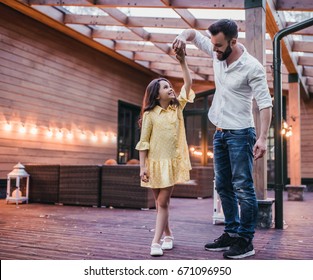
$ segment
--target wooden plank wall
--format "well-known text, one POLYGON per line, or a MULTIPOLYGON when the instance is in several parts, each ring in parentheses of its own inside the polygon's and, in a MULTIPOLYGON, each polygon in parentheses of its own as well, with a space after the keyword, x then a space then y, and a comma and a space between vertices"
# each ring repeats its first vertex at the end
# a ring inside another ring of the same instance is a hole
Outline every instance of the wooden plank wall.
MULTIPOLYGON (((312 147, 313 133, 313 99, 306 103, 301 99, 300 109, 301 113, 301 170, 301 174, 302 178, 309 178, 313 179, 313 151, 312 147)), ((292 160, 292 155, 290 155, 290 160, 292 160)), ((290 121, 291 126, 293 121, 290 121)))
MULTIPOLYGON (((313 152, 312 148, 313 130, 313 121, 312 123, 313 115, 313 100, 307 101, 309 102, 304 102, 303 99, 300 99, 301 127, 300 134, 301 132, 301 178, 313 179, 313 152)), ((287 175, 290 179, 290 161, 293 160, 293 153, 292 155, 291 150, 288 139, 287 137, 287 167, 288 171, 287 175)), ((292 117, 298 118, 298 116, 293 116, 289 116, 288 104, 286 109, 287 113, 287 121, 288 125, 293 125, 293 121, 292 117)))
POLYGON ((144 91, 151 77, 119 62, 20 13, 0 4, 0 149, 0 178, 6 178, 7 174, 17 162, 28 163, 57 164, 102 164, 107 158, 116 158, 117 146, 115 138, 117 131, 118 99, 137 105, 141 104, 144 91), (60 129, 64 134, 62 139, 57 139, 56 134, 60 129), (68 139, 64 136, 70 130, 73 134, 73 139, 68 139), (99 137, 95 143, 90 139, 94 133, 99 137), (19 130, 23 124, 27 131, 23 134, 19 130), (36 126, 38 130, 37 134, 32 134, 31 129, 36 126), (82 131, 87 135, 85 140, 80 139, 82 131), (49 129, 55 134, 51 137, 47 135, 49 129), (7 123, 11 123, 11 130, 7 131, 7 123), (109 137, 102 141, 103 136, 109 137))

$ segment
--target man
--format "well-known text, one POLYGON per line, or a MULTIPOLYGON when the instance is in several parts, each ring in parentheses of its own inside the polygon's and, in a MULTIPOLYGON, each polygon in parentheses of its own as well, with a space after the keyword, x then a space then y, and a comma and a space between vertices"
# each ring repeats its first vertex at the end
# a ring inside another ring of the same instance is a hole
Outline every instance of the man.
POLYGON ((266 74, 263 66, 253 57, 247 51, 243 45, 237 42, 238 34, 237 24, 232 20, 222 19, 212 24, 209 28, 210 38, 203 35, 199 32, 191 29, 185 30, 172 42, 174 51, 186 50, 186 42, 190 41, 203 51, 213 57, 213 65, 216 89, 212 104, 208 115, 210 120, 216 127, 213 142, 215 179, 216 189, 220 197, 225 219, 224 233, 213 242, 205 245, 205 249, 211 251, 224 251, 224 258, 238 259, 247 257, 255 254, 252 242, 254 236, 257 219, 258 209, 256 196, 253 183, 253 161, 263 157, 266 151, 268 130, 270 125, 272 113, 272 103, 266 80, 266 74), (261 126, 260 134, 256 140, 252 108, 252 98, 256 100, 260 113, 261 126), (238 201, 240 205, 240 214, 239 216, 238 201))

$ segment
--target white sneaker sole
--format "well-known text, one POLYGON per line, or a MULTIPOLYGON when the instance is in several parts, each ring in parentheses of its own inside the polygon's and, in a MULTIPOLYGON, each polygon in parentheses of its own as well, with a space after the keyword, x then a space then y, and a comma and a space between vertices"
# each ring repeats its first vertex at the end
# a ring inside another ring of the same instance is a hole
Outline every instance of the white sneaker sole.
POLYGON ((169 250, 173 249, 174 245, 173 247, 173 242, 163 242, 161 248, 164 250, 169 250))
POLYGON ((158 244, 154 244, 151 246, 150 255, 153 256, 161 256, 163 255, 163 251, 161 247, 162 246, 158 244))
POLYGON ((206 248, 205 246, 205 250, 210 251, 215 251, 216 252, 229 250, 231 248, 229 247, 214 248, 206 248))
POLYGON ((240 259, 245 258, 250 256, 255 255, 255 250, 251 250, 253 251, 250 251, 244 254, 235 256, 226 256, 226 258, 235 259, 240 259))

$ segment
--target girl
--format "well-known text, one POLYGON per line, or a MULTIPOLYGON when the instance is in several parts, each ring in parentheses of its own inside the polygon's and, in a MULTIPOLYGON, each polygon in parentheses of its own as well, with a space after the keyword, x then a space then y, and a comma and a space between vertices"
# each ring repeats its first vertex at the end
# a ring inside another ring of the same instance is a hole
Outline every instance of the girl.
POLYGON ((183 115, 182 111, 187 102, 193 102, 194 97, 194 93, 191 88, 192 81, 186 61, 184 52, 180 52, 175 55, 182 68, 184 83, 179 96, 177 97, 170 82, 164 78, 155 79, 147 86, 143 102, 139 123, 141 127, 141 137, 136 147, 139 151, 140 159, 140 168, 141 186, 152 188, 156 203, 157 212, 155 234, 152 241, 150 254, 153 256, 159 256, 163 255, 163 250, 168 250, 173 248, 173 236, 169 224, 169 203, 174 184, 188 181, 191 167, 186 139, 183 115), (162 245, 160 244, 163 232, 165 236, 162 245))

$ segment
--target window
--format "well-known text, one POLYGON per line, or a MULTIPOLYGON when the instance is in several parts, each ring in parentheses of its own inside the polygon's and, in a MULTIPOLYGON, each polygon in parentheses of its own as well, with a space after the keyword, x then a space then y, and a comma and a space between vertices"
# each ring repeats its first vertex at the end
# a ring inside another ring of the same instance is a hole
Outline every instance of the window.
POLYGON ((205 166, 213 164, 213 136, 215 128, 208 119, 208 111, 211 104, 212 99, 214 90, 197 94, 194 103, 188 103, 184 111, 184 115, 187 141, 189 150, 190 158, 192 166, 205 166))
POLYGON ((135 105, 130 104, 119 100, 118 109, 118 149, 117 162, 120 164, 125 164, 128 160, 133 159, 139 159, 139 154, 135 147, 140 137, 140 130, 138 124, 138 120, 140 113, 140 107, 135 105))

